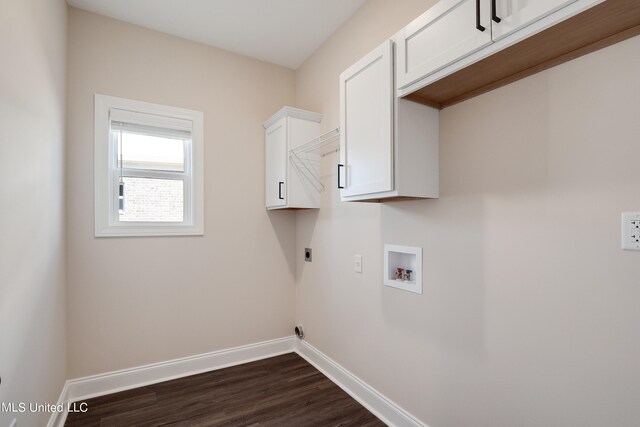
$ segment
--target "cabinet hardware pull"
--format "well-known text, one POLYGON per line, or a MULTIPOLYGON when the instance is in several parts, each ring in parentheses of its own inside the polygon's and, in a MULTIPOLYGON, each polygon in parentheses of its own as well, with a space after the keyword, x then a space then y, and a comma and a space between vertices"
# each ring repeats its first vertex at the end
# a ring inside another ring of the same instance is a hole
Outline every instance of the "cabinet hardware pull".
POLYGON ((497 23, 500 23, 502 19, 497 16, 496 8, 497 10, 496 4, 496 0, 492 0, 491 5, 492 20, 497 23))
POLYGON ((480 0, 476 0, 476 29, 477 29, 482 32, 484 32, 486 28, 480 24, 480 0))
POLYGON ((342 164, 338 164, 337 173, 338 171, 337 177, 338 185, 338 189, 344 189, 344 186, 341 186, 340 181, 340 168, 345 166, 342 164))
POLYGON ((284 200, 284 197, 282 197, 282 184, 283 186, 284 182, 279 182, 279 197, 277 197, 281 200, 284 200))

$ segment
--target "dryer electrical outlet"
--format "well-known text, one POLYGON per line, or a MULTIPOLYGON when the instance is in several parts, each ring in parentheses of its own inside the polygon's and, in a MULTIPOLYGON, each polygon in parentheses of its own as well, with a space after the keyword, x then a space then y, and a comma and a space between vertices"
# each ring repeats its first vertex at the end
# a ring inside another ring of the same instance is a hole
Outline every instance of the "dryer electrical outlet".
POLYGON ((640 251, 640 212, 624 212, 622 215, 622 250, 635 250, 640 251))

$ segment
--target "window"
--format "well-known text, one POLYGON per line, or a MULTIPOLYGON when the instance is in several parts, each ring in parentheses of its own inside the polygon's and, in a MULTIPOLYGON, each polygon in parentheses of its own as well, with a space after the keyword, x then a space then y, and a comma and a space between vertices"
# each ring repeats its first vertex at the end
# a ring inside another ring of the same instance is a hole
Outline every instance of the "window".
POLYGON ((203 114, 199 112, 96 94, 95 105, 95 236, 120 236, 203 235, 203 114))

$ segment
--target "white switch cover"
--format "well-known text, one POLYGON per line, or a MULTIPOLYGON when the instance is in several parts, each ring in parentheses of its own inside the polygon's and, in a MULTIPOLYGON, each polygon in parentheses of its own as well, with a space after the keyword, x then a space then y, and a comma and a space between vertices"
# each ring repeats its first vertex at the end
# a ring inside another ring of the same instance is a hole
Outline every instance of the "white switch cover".
POLYGON ((362 273, 362 255, 355 255, 354 260, 354 271, 360 273, 362 273))
POLYGON ((640 250, 640 212, 626 212, 622 214, 622 249, 627 250, 640 250))

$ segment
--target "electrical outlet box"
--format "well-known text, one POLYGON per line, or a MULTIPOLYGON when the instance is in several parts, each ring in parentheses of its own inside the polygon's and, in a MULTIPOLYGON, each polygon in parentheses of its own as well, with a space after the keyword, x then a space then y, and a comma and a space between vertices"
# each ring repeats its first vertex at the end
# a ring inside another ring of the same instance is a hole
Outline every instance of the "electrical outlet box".
POLYGON ((356 254, 354 258, 354 271, 358 273, 362 273, 362 255, 358 255, 356 254))
POLYGON ((304 257, 305 262, 312 262, 312 249, 310 248, 305 248, 304 257))
POLYGON ((626 212, 622 214, 622 250, 635 250, 640 251, 640 212, 626 212))

